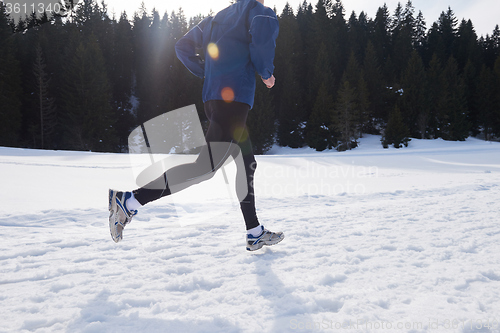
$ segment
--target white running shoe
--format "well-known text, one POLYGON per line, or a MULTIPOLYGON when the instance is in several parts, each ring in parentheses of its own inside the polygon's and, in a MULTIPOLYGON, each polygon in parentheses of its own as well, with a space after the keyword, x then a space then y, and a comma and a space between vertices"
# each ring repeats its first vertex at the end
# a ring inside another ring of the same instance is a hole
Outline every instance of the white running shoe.
POLYGON ((261 234, 259 236, 255 236, 247 234, 246 238, 247 242, 247 251, 253 251, 257 250, 261 248, 265 245, 272 245, 276 244, 280 242, 285 238, 283 232, 272 232, 268 230, 261 226, 262 230, 261 234))
POLYGON ((111 236, 114 242, 117 243, 122 240, 123 236, 122 233, 125 226, 131 222, 133 216, 137 215, 137 210, 128 210, 126 206, 126 200, 131 197, 132 193, 130 192, 120 192, 109 189, 109 209, 110 213, 109 218, 109 224, 111 236))

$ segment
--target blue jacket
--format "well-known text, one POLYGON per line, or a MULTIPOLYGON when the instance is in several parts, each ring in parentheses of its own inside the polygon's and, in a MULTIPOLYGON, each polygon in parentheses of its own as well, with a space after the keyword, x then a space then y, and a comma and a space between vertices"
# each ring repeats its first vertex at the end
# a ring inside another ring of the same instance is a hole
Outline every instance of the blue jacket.
POLYGON ((251 108, 253 107, 256 81, 255 76, 255 71, 264 79, 270 78, 274 70, 275 42, 278 35, 279 27, 277 18, 273 10, 262 5, 255 0, 241 0, 236 3, 222 10, 213 17, 207 17, 192 29, 176 43, 175 48, 177 56, 190 72, 201 78, 205 78, 202 95, 204 102, 211 100, 232 100, 248 104, 251 108), (197 49, 202 49, 204 53, 204 60, 196 53, 197 49))

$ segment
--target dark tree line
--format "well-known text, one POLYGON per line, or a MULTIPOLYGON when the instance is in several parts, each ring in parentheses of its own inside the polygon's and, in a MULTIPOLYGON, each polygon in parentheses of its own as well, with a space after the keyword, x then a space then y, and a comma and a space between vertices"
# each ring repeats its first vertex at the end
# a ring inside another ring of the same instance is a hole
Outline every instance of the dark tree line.
MULTIPOLYGON (((462 140, 471 135, 491 140, 500 137, 500 30, 497 24, 491 35, 478 37, 470 20, 458 21, 450 7, 428 29, 423 14, 416 11, 411 1, 397 6, 392 14, 384 4, 372 19, 363 12, 346 17, 341 0, 319 0, 314 6, 305 0, 295 12, 288 4, 279 15, 280 27, 275 60, 277 84, 271 91, 258 81, 254 108, 249 115, 248 124, 256 152, 263 153, 276 142, 283 146, 300 147, 307 145, 318 150, 333 148, 344 150, 356 147, 358 138, 366 133, 383 135, 384 145, 407 143, 409 138, 443 138, 447 140, 462 140)), ((160 114, 194 103, 205 126, 201 95, 202 81, 189 73, 175 56, 174 46, 177 40, 202 19, 202 15, 187 19, 182 10, 161 16, 156 10, 149 11, 143 6, 130 18, 123 12, 118 19, 108 15, 105 3, 84 0, 69 15, 32 15, 17 23, 10 20, 4 5, 0 2, 0 145, 18 147, 104 151, 127 151, 128 134, 133 128, 160 114)))

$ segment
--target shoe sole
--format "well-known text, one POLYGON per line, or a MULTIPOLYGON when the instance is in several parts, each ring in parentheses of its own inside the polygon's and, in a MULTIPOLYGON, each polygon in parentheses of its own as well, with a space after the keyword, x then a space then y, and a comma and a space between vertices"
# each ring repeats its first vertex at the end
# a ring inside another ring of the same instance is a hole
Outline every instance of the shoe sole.
POLYGON ((109 190, 109 208, 108 206, 110 213, 109 218, 109 222, 110 234, 112 238, 115 243, 117 243, 120 241, 119 237, 116 241, 113 235, 113 228, 114 230, 116 224, 114 220, 111 217, 115 215, 112 213, 117 211, 116 202, 116 195, 117 191, 109 190))
POLYGON ((248 247, 246 248, 248 252, 249 251, 255 251, 260 249, 264 246, 270 246, 275 245, 281 242, 284 238, 285 237, 284 234, 283 235, 277 242, 270 244, 266 244, 263 242, 259 244, 260 246, 256 248, 252 249, 248 247))

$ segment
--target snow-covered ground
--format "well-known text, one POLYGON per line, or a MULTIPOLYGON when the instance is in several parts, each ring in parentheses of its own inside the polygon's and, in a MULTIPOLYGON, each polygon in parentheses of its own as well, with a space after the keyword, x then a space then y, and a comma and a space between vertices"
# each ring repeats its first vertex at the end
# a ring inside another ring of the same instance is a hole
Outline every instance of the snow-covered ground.
POLYGON ((237 209, 210 215, 215 200, 174 203, 174 198, 165 198, 144 207, 125 230, 123 242, 115 244, 108 233, 107 188, 135 189, 131 163, 127 155, 0 148, 1 203, 0 232, 0 332, 388 332, 500 332, 500 144, 470 139, 465 142, 426 141, 412 140, 409 148, 384 150, 376 136, 366 136, 356 150, 342 153, 276 148, 267 156, 259 156, 256 176, 257 204, 261 222, 271 230, 283 230, 287 236, 281 244, 251 253, 245 250, 244 223, 237 209), (204 213, 199 224, 183 223, 184 215, 204 213))

